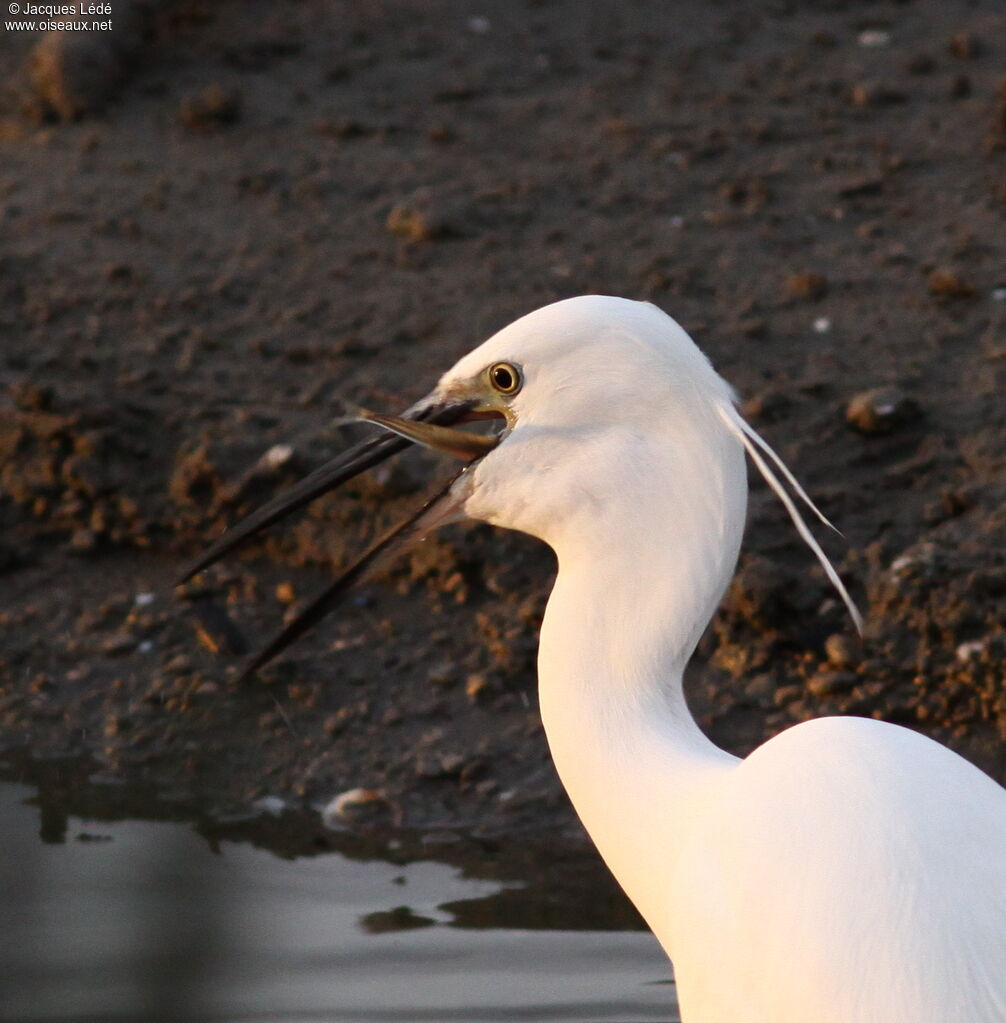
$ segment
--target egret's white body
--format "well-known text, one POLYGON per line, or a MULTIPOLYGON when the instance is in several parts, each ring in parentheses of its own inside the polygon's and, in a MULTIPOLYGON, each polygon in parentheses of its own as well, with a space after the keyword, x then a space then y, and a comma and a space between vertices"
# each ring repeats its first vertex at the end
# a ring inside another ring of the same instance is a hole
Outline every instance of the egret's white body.
POLYGON ((1002 1023, 1006 1018, 1006 791, 950 750, 899 726, 858 718, 827 718, 795 726, 740 760, 713 746, 691 717, 682 692, 682 673, 733 572, 744 526, 747 490, 742 427, 729 388, 678 325, 652 305, 589 296, 549 306, 510 325, 460 361, 439 383, 437 394, 460 393, 499 359, 521 366, 524 387, 508 402, 511 428, 498 447, 472 466, 455 485, 455 507, 472 517, 535 535, 555 549, 560 569, 540 633, 539 676, 541 714, 558 772, 588 832, 674 962, 684 1023, 1002 1023))

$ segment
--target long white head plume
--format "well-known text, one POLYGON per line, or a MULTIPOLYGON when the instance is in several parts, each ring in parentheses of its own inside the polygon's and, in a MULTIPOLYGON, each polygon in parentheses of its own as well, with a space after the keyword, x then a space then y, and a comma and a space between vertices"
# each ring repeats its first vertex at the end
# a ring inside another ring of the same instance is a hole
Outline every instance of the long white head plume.
POLYGON ((863 617, 834 567, 810 530, 794 501, 761 453, 766 453, 799 497, 824 524, 835 530, 832 523, 824 516, 775 451, 743 418, 732 405, 722 405, 720 409, 721 415, 730 429, 738 436, 756 467, 787 510, 799 534, 822 566, 829 580, 842 599, 850 614, 859 633, 863 634, 863 617))

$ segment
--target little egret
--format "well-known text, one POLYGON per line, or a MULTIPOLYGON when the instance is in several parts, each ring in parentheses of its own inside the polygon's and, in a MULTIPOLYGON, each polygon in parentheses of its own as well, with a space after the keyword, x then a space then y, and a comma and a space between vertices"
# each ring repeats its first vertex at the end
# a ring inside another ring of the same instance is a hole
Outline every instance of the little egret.
POLYGON ((739 417, 730 389, 679 325, 652 305, 593 295, 556 303, 516 321, 459 361, 430 394, 400 417, 362 413, 388 430, 326 466, 240 524, 192 567, 195 572, 265 525, 413 441, 461 456, 467 465, 422 511, 371 550, 255 662, 273 655, 325 612, 335 596, 393 541, 465 516, 531 534, 553 547, 560 567, 541 630, 538 666, 541 714, 554 761, 575 808, 608 865, 673 960, 684 1023, 1002 1023, 1006 1018, 1006 790, 950 750, 903 727, 862 718, 824 718, 794 726, 740 760, 714 746, 698 728, 683 698, 682 672, 732 576, 744 527, 747 495, 745 449, 782 501, 855 616, 855 609, 785 487, 814 507, 772 449, 739 417), (465 432, 459 424, 488 416, 502 421, 496 437, 465 432))

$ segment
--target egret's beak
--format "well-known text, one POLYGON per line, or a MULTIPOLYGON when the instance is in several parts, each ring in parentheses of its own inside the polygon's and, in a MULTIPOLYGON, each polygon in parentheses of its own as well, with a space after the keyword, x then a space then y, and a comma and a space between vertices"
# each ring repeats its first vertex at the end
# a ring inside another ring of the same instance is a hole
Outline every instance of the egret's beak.
MULTIPOLYGON (((371 412, 362 408, 356 408, 356 419, 372 422, 405 439, 455 456, 469 461, 481 457, 497 446, 499 437, 473 434, 434 423, 423 422, 371 412)), ((474 412, 474 408, 469 408, 468 412, 474 412)))
MULTIPOLYGON (((397 418, 356 408, 352 417, 383 427, 388 433, 368 439, 316 470, 232 527, 187 568, 178 586, 216 562, 248 538, 325 493, 415 443, 456 456, 469 463, 487 454, 499 443, 500 437, 475 434, 453 428, 457 424, 487 417, 484 406, 476 400, 439 400, 427 397, 397 418)), ((449 520, 453 509, 444 505, 464 466, 414 514, 383 537, 345 570, 341 576, 245 666, 240 678, 247 677, 278 654, 324 616, 377 559, 416 534, 449 520)))

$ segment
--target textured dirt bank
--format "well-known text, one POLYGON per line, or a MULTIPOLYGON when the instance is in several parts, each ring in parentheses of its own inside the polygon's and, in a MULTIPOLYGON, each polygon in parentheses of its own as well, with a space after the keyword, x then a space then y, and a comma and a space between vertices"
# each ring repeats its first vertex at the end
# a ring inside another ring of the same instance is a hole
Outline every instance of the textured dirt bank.
POLYGON ((517 315, 559 297, 593 291, 650 299, 680 319, 745 398, 745 409, 846 535, 826 543, 869 616, 863 645, 771 495, 756 485, 742 570, 700 650, 693 704, 713 737, 738 753, 799 719, 834 712, 875 715, 923 729, 1005 775, 1006 268, 1006 18, 999 3, 672 4, 488 3, 303 3, 175 3, 152 12, 100 96, 72 76, 59 81, 83 101, 54 104, 28 70, 35 37, 9 32, 0 37, 0 744, 43 754, 90 751, 103 773, 234 808, 268 796, 319 804, 353 787, 384 792, 366 812, 391 825, 561 828, 579 835, 548 759, 534 694, 535 635, 553 570, 551 555, 530 541, 481 527, 445 531, 360 588, 356 602, 254 683, 234 685, 238 640, 219 625, 220 608, 256 643, 448 467, 417 452, 323 500, 175 599, 171 584, 185 560, 234 520, 348 442, 334 422, 341 396, 393 411, 421 395, 454 358, 517 315))

